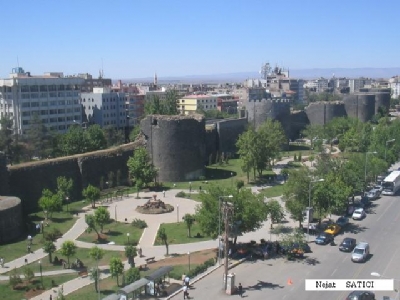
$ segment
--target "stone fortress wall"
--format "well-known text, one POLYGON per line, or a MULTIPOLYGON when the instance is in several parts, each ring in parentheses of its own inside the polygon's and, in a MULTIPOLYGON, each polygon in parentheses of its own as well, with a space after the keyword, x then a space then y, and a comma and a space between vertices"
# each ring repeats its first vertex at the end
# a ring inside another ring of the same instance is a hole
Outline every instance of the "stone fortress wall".
POLYGON ((9 193, 9 174, 7 168, 7 162, 6 155, 1 152, 0 153, 0 195, 8 195, 9 193))
MULTIPOLYGON (((282 99, 260 99, 256 100, 250 100, 245 104, 248 116, 248 122, 256 128, 257 128, 268 119, 279 120, 281 121, 286 119, 290 114, 290 100, 282 99)), ((282 124, 283 127, 286 122, 282 124)))
POLYGON ((143 144, 143 140, 110 149, 66 157, 26 163, 10 166, 8 170, 9 176, 9 193, 5 194, 19 197, 22 201, 23 208, 25 212, 30 212, 37 208, 37 203, 42 194, 42 190, 46 188, 55 191, 57 187, 57 178, 61 176, 68 178, 72 178, 74 183, 74 189, 71 196, 72 200, 81 199, 81 190, 91 184, 98 187, 102 176, 106 182, 110 172, 114 172, 114 179, 118 172, 121 174, 121 182, 126 183, 128 179, 127 159, 133 155, 133 150, 143 144))
POLYGON ((205 174, 204 164, 207 159, 206 148, 206 139, 205 120, 202 115, 195 114, 186 116, 176 115, 150 115, 143 119, 140 124, 141 130, 145 137, 146 148, 151 158, 153 163, 158 170, 158 182, 170 182, 197 179, 205 174))
POLYGON ((324 125, 331 121, 333 118, 346 116, 356 118, 363 122, 370 121, 378 111, 379 107, 383 107, 386 112, 388 112, 390 107, 390 91, 387 89, 361 89, 359 92, 345 96, 342 101, 328 102, 320 102, 312 103, 307 106, 305 110, 311 125, 312 124, 324 125))
POLYGON ((21 201, 18 197, 4 196, 0 196, 0 244, 12 241, 20 237, 23 232, 23 218, 21 201))

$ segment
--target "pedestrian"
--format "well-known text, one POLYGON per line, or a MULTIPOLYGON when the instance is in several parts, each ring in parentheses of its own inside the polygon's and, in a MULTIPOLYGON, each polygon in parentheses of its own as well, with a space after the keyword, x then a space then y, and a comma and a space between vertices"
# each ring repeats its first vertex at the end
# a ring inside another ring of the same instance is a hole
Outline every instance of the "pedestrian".
POLYGON ((228 252, 228 257, 231 258, 232 253, 232 249, 230 248, 228 252))
POLYGON ((28 264, 28 260, 29 259, 25 258, 24 263, 27 264, 28 264))
POLYGON ((203 187, 199 186, 199 190, 201 193, 202 188, 203 187))
POLYGON ((188 287, 186 285, 183 287, 183 291, 184 299, 189 299, 188 287))
POLYGON ((240 297, 243 297, 243 288, 241 284, 242 283, 239 283, 238 288, 238 290, 240 297))
POLYGON ((142 249, 139 245, 138 247, 138 251, 139 257, 143 257, 142 253, 142 249))
POLYGON ((163 196, 165 199, 165 191, 163 191, 163 196))
POLYGON ((49 300, 52 300, 53 299, 51 293, 50 296, 49 300))
POLYGON ((190 280, 189 276, 186 276, 184 280, 185 285, 188 287, 189 287, 189 284, 190 280))
POLYGON ((28 245, 27 248, 28 253, 31 253, 31 245, 28 245))
POLYGON ((3 269, 4 266, 4 260, 2 256, 0 259, 0 264, 3 269))

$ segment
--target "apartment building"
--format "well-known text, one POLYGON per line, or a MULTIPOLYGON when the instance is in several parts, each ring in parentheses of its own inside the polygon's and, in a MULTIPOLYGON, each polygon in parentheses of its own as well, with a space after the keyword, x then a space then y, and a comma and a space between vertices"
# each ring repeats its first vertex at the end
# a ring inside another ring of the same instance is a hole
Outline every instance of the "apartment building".
POLYGON ((304 85, 304 87, 319 93, 326 91, 328 88, 328 86, 329 80, 324 78, 319 78, 319 79, 307 81, 304 85))
POLYGON ((81 105, 82 105, 85 117, 89 124, 97 124, 102 127, 111 126, 118 128, 125 128, 129 119, 129 114, 127 100, 125 93, 112 92, 111 87, 94 87, 92 93, 81 93, 80 100, 81 105))
POLYGON ((348 84, 349 84, 350 92, 351 93, 353 93, 359 91, 359 89, 372 84, 372 79, 366 78, 358 78, 354 79, 349 79, 348 84))
POLYGON ((195 113, 198 109, 202 109, 205 111, 210 110, 217 109, 217 103, 218 95, 190 95, 179 99, 178 102, 178 109, 181 114, 183 114, 187 115, 195 113))
POLYGON ((98 87, 111 87, 112 85, 112 80, 109 78, 103 78, 103 74, 101 73, 100 73, 98 78, 92 78, 94 77, 90 74, 86 73, 81 73, 76 76, 84 79, 84 81, 81 88, 81 91, 87 93, 93 92, 93 88, 98 87))
POLYGON ((30 126, 30 122, 35 114, 39 116, 44 125, 55 131, 63 133, 73 124, 82 120, 82 109, 79 101, 80 97, 80 92, 84 79, 77 77, 64 77, 63 72, 50 72, 43 75, 31 75, 30 72, 25 72, 22 68, 18 67, 13 69, 8 79, 0 79, 0 117, 10 117, 13 121, 13 133, 24 134, 30 126))
POLYGON ((400 97, 400 76, 396 76, 389 79, 389 86, 392 92, 392 98, 396 98, 396 99, 400 97))

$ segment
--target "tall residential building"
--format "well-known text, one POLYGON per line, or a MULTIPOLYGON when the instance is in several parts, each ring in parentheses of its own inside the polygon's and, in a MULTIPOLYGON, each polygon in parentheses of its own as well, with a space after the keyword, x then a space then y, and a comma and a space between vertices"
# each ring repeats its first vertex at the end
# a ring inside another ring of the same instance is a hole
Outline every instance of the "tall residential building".
POLYGON ((82 110, 79 101, 81 87, 84 81, 82 78, 74 77, 64 77, 63 73, 59 72, 50 72, 43 75, 35 76, 19 67, 13 69, 9 79, 0 79, 0 117, 9 116, 13 121, 13 129, 15 133, 22 134, 26 133, 35 114, 39 116, 43 123, 51 129, 60 132, 65 132, 74 122, 81 122, 82 116, 82 110))
POLYGON ((81 91, 84 92, 88 93, 93 92, 93 88, 96 87, 111 87, 112 83, 112 80, 108 78, 104 78, 103 79, 102 74, 101 71, 98 78, 93 78, 92 74, 84 73, 78 74, 78 77, 80 77, 84 79, 84 81, 81 88, 81 91))
POLYGON ((349 83, 350 93, 353 93, 359 91, 359 89, 364 87, 368 85, 371 85, 372 81, 372 79, 366 78, 357 78, 355 79, 349 79, 349 83))
POLYGON ((328 84, 329 80, 324 78, 319 78, 319 79, 307 81, 308 82, 304 84, 304 87, 313 90, 318 93, 320 93, 326 91, 328 88, 328 84))
POLYGON ((211 110, 216 110, 217 108, 217 99, 218 99, 220 95, 190 95, 179 99, 178 102, 178 109, 181 114, 183 114, 187 115, 195 113, 198 109, 203 109, 204 111, 211 110))
POLYGON ((125 93, 112 92, 111 88, 107 87, 100 88, 100 87, 93 88, 93 93, 82 93, 80 99, 84 112, 86 120, 91 124, 97 124, 102 127, 107 126, 112 126, 118 128, 123 128, 127 126, 129 113, 126 101, 127 101, 125 93))
POLYGON ((392 98, 399 98, 400 96, 400 76, 396 76, 389 79, 389 86, 392 92, 392 98))

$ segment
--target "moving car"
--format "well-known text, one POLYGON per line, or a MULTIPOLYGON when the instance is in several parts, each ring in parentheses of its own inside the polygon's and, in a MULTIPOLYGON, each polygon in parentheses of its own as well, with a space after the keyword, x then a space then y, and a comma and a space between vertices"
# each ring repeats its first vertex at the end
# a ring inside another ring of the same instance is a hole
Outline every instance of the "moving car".
POLYGON ((354 248, 352 252, 351 259, 354 262, 365 262, 367 259, 369 255, 370 248, 368 243, 365 242, 361 242, 354 248))
POLYGON ((333 241, 334 240, 334 236, 333 235, 329 233, 324 232, 320 234, 319 234, 315 240, 315 243, 319 245, 325 245, 333 241))
POLYGON ((346 216, 342 216, 338 218, 336 222, 336 224, 337 224, 341 227, 343 228, 344 227, 349 223, 349 218, 345 217, 346 216))
POLYGON ((355 220, 361 220, 366 217, 366 214, 363 208, 357 208, 353 213, 352 217, 354 221, 355 220))
POLYGON ((339 250, 345 252, 350 252, 355 248, 356 244, 356 239, 352 238, 344 238, 340 245, 339 246, 339 250))
POLYGON ((369 291, 353 291, 347 296, 346 300, 375 300, 375 295, 373 292, 369 291))
POLYGON ((328 225, 327 229, 324 232, 329 234, 336 235, 340 232, 341 228, 338 224, 330 224, 332 225, 328 225))

